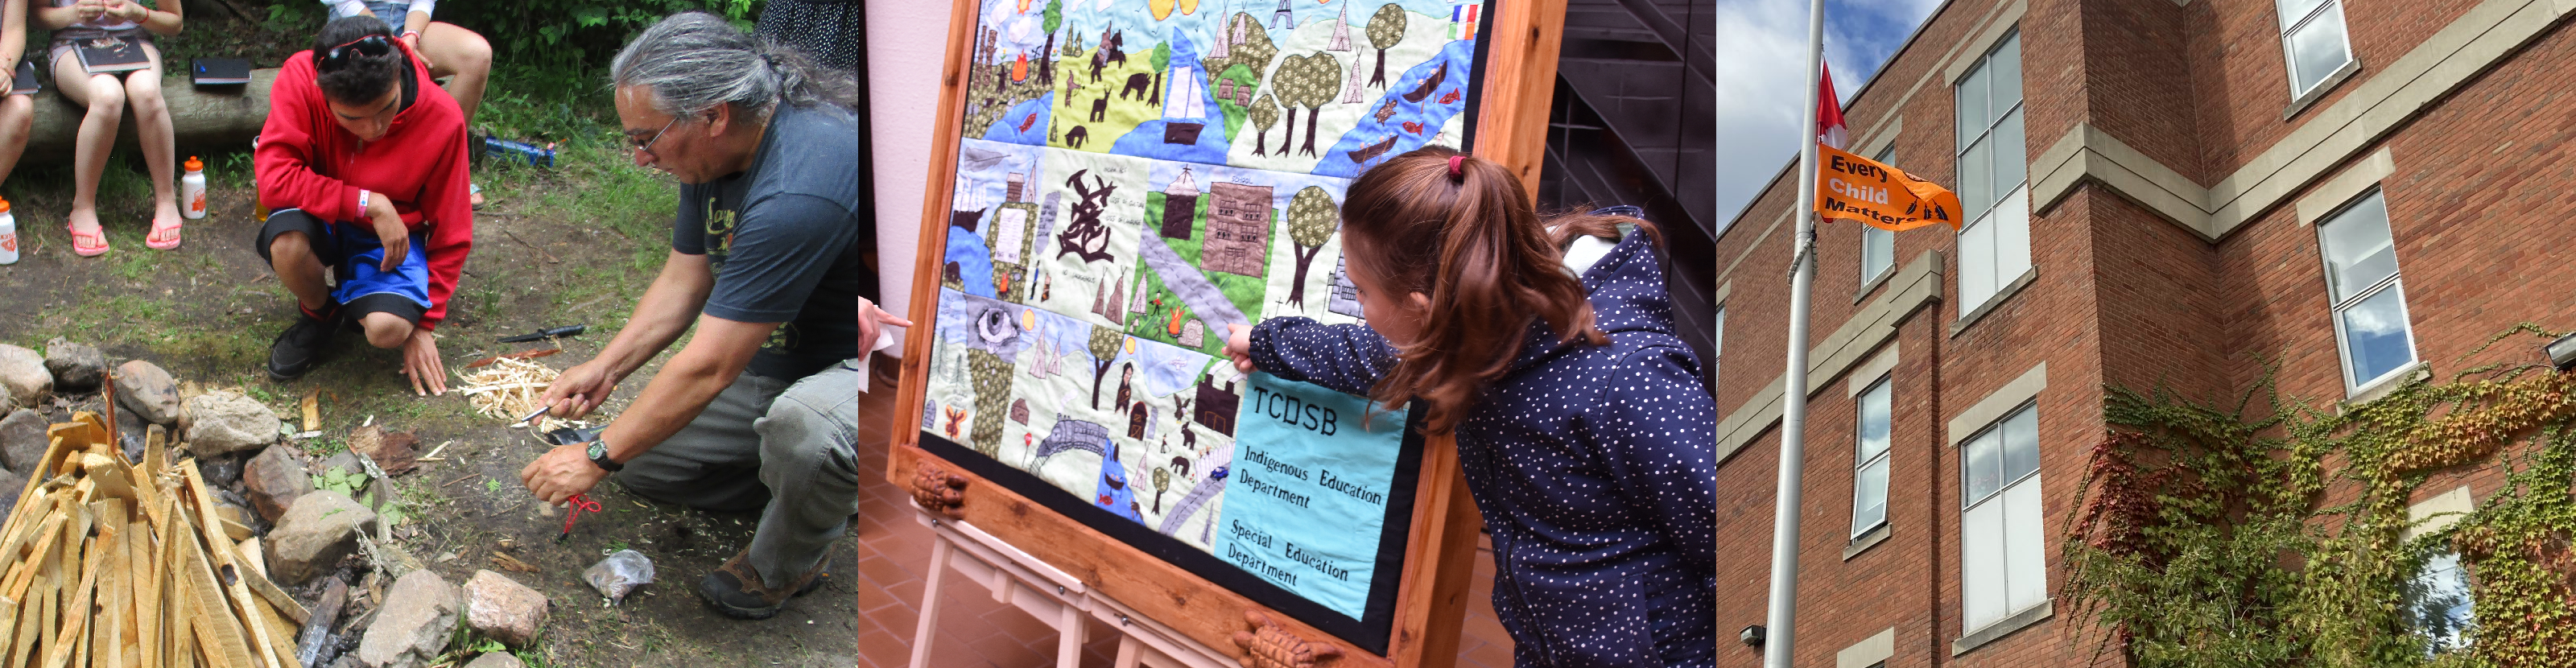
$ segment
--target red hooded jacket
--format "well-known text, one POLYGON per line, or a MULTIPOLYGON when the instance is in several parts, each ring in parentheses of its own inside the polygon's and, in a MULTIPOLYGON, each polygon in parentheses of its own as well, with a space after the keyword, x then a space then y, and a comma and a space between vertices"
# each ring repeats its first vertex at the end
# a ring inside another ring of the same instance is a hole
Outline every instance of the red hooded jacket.
MULTIPOLYGON (((356 200, 361 189, 389 199, 411 233, 424 235, 430 305, 418 326, 430 331, 443 319, 471 245, 474 225, 469 189, 466 126, 457 102, 434 83, 417 55, 410 57, 418 87, 413 104, 397 114, 384 138, 365 143, 337 124, 318 86, 311 50, 289 56, 270 90, 271 105, 253 163, 261 202, 273 210, 297 208, 333 225, 348 225, 362 215, 356 200)), ((357 222, 360 230, 371 230, 365 222, 357 222)))

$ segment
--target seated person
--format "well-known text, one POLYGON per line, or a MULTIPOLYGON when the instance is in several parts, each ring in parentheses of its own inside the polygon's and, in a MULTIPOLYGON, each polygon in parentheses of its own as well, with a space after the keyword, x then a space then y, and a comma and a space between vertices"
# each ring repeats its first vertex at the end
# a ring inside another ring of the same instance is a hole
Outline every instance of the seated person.
POLYGON ((96 194, 124 112, 130 103, 138 124, 138 138, 153 184, 155 211, 146 246, 165 251, 180 245, 183 219, 177 203, 172 123, 160 87, 164 70, 161 55, 151 36, 173 36, 182 30, 181 3, 173 0, 157 2, 164 8, 147 8, 131 0, 52 0, 52 6, 37 11, 37 23, 53 32, 50 50, 54 80, 66 100, 87 107, 76 140, 74 199, 67 223, 76 255, 98 256, 111 250, 97 214, 96 194), (135 40, 151 62, 148 68, 117 72, 91 73, 75 53, 75 47, 103 40, 135 40))
POLYGON ((371 346, 402 349, 403 369, 419 394, 443 393, 445 373, 431 332, 444 317, 471 245, 474 218, 467 200, 465 126, 455 102, 432 82, 426 66, 374 15, 337 19, 324 26, 312 50, 289 56, 271 89, 271 107, 254 160, 259 196, 272 211, 254 245, 298 301, 299 317, 274 341, 267 369, 273 379, 299 378, 319 362, 336 328, 362 329, 371 346), (325 287, 323 270, 334 271, 337 289, 325 287))
MULTIPOLYGON (((493 59, 491 46, 483 36, 453 24, 431 20, 437 0, 321 0, 331 7, 330 15, 334 18, 373 14, 389 26, 398 29, 400 37, 428 67, 433 79, 450 79, 443 87, 455 100, 469 128, 483 96, 493 59)), ((479 208, 485 204, 478 186, 471 195, 472 205, 479 208)))
POLYGON ((694 328, 695 332, 594 442, 556 447, 522 469, 523 484, 549 504, 586 492, 612 473, 633 494, 708 510, 762 513, 748 547, 699 582, 699 594, 722 614, 751 620, 775 617, 790 598, 818 587, 828 570, 828 553, 857 510, 856 406, 862 341, 875 341, 879 325, 910 326, 868 303, 877 281, 865 258, 874 245, 860 217, 858 128, 848 75, 815 67, 799 54, 756 39, 718 16, 689 12, 664 19, 632 39, 611 64, 615 107, 638 164, 670 173, 681 183, 672 242, 665 264, 624 328, 594 359, 565 371, 544 394, 555 415, 574 418, 595 409, 622 381, 694 328))
MULTIPOLYGON (((0 95, 0 182, 5 182, 21 156, 31 132, 34 106, 32 95, 0 95)), ((27 0, 0 0, 0 73, 14 74, 26 49, 27 15, 27 0)))

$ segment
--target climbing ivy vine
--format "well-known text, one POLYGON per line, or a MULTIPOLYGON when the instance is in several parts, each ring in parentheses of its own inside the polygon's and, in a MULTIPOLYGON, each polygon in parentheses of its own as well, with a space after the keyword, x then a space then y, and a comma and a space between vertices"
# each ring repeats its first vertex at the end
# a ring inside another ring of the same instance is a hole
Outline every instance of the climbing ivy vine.
MULTIPOLYGON (((2198 403, 2160 388, 2146 393, 2109 387, 2104 412, 2112 427, 2094 449, 2061 545, 2067 576, 2060 603, 2093 625, 2075 631, 2102 659, 2124 654, 2138 668, 2313 667, 2541 668, 2576 665, 2576 459, 2576 377, 2538 364, 2492 364, 2469 368, 2442 382, 2410 381, 2380 399, 2339 411, 2281 397, 2267 372, 2253 388, 2229 402, 2198 403), (2420 569, 2447 546, 2469 574, 2475 621, 2465 629, 2466 647, 2436 653, 2435 639, 2414 626, 2406 595, 2420 569), (2409 499, 2435 472, 2488 465, 2504 471, 2506 484, 2448 526, 2406 540, 2409 499)), ((2504 341, 2550 340, 2557 335, 2527 323, 2492 337, 2464 360, 2504 341)))

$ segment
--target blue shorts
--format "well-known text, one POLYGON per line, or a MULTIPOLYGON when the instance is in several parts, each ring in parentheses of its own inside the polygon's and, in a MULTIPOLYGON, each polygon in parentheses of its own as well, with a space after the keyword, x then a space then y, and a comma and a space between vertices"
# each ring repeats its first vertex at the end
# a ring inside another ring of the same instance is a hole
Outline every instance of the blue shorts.
POLYGON ((337 285, 332 294, 333 300, 343 305, 353 321, 370 312, 385 312, 417 325, 430 306, 428 295, 429 277, 422 234, 411 234, 407 240, 409 249, 402 263, 391 272, 381 270, 383 247, 371 230, 351 222, 328 224, 300 209, 274 210, 260 231, 255 248, 264 260, 269 260, 270 247, 279 235, 289 232, 303 232, 318 260, 331 268, 337 285))

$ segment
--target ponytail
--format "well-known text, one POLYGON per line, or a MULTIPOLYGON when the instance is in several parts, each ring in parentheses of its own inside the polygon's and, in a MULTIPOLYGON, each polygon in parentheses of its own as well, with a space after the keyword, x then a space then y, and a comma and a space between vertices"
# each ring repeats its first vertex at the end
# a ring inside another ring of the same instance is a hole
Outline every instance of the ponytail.
POLYGON ((1401 154, 1365 172, 1349 186, 1343 211, 1346 253, 1354 263, 1365 265, 1394 298, 1417 292, 1429 298, 1419 338, 1398 353, 1397 364, 1377 383, 1371 399, 1389 406, 1418 400, 1426 405, 1423 427, 1427 434, 1451 433, 1486 385, 1508 373, 1533 323, 1545 323, 1560 345, 1580 339, 1590 345, 1607 345, 1608 339, 1595 326, 1585 287, 1562 267, 1562 243, 1576 235, 1618 237, 1618 225, 1643 221, 1605 216, 1569 216, 1541 224, 1520 181, 1503 166, 1436 145, 1401 154))
POLYGON ((826 105, 848 110, 855 106, 857 85, 852 73, 820 67, 801 51, 747 33, 723 19, 703 12, 689 12, 669 16, 642 32, 620 51, 611 64, 611 81, 618 86, 647 86, 656 109, 672 115, 689 115, 729 103, 757 118, 767 118, 780 100, 799 107, 826 105))

